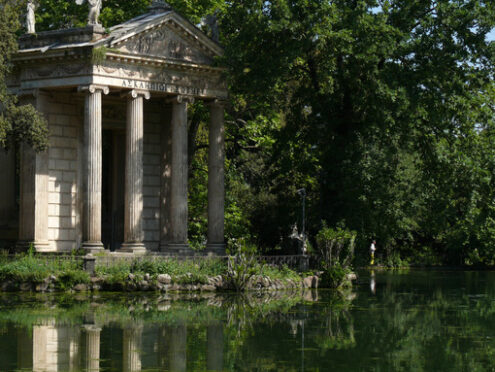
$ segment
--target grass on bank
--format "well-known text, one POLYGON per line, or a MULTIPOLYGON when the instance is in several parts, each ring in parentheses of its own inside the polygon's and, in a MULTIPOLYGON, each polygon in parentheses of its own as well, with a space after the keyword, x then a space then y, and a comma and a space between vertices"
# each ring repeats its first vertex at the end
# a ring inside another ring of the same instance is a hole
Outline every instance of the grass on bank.
MULTIPOLYGON (((146 274, 150 275, 151 281, 156 281, 159 274, 169 274, 173 283, 180 284, 206 284, 209 277, 218 276, 228 278, 229 274, 227 260, 213 258, 193 260, 157 259, 140 259, 129 261, 118 261, 112 262, 107 265, 97 265, 95 275, 103 279, 109 288, 125 288, 130 279, 135 283, 142 281, 146 274)), ((89 284, 91 277, 83 270, 82 259, 75 257, 40 256, 31 252, 27 254, 20 254, 15 257, 0 256, 0 282, 10 281, 17 284, 24 283, 41 283, 50 276, 54 276, 56 288, 64 290, 69 289, 78 284, 89 284)), ((301 275, 285 266, 279 267, 256 263, 249 271, 254 275, 260 275, 273 279, 286 280, 284 279, 301 280, 301 275)))
POLYGON ((77 284, 90 282, 90 275, 83 270, 82 261, 78 260, 74 257, 62 258, 54 256, 50 257, 42 257, 31 253, 16 256, 13 260, 3 255, 0 259, 0 282, 11 281, 18 283, 41 283, 47 278, 53 275, 56 279, 56 283, 57 287, 64 289, 72 287, 77 284))

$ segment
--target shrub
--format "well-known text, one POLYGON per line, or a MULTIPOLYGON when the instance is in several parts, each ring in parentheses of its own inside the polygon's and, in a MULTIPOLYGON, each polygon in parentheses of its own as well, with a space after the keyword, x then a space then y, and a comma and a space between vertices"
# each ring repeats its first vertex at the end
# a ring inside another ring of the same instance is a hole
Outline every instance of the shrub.
POLYGON ((349 266, 353 258, 354 252, 354 247, 356 236, 356 232, 337 227, 336 229, 328 228, 324 222, 322 229, 317 234, 316 239, 321 259, 322 266, 324 269, 328 269, 338 264, 341 267, 346 268, 349 266))
POLYGON ((227 271, 224 276, 224 279, 228 287, 233 289, 239 292, 245 290, 251 278, 260 270, 258 262, 255 256, 250 254, 238 251, 237 255, 228 257, 228 266, 227 271))

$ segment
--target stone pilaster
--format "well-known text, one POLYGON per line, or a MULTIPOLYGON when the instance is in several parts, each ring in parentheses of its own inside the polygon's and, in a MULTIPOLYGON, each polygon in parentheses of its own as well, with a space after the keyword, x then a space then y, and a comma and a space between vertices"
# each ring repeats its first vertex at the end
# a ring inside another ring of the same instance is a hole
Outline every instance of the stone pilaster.
POLYGON ((86 325, 84 326, 86 342, 86 347, 85 370, 89 372, 98 372, 100 369, 100 340, 101 328, 97 327, 93 325, 86 325))
POLYGON ((163 121, 161 127, 161 178, 160 201, 160 251, 166 252, 168 246, 170 230, 170 194, 171 172, 171 151, 172 147, 171 128, 171 107, 167 104, 162 115, 163 121))
POLYGON ((146 91, 133 90, 128 94, 127 113, 126 157, 125 186, 125 204, 124 243, 122 246, 121 251, 138 253, 145 252, 145 247, 143 243, 143 232, 142 228, 143 210, 143 138, 144 134, 143 105, 143 101, 150 98, 150 93, 146 91))
MULTIPOLYGON (((32 245, 37 252, 47 252, 53 250, 48 240, 48 181, 49 177, 48 172, 48 151, 36 153, 32 147, 26 144, 22 144, 20 150, 20 203, 19 226, 19 248, 23 250, 32 245)), ((37 90, 36 90, 20 97, 21 104, 32 104, 38 111, 43 112, 47 110, 48 102, 48 96, 37 90)))
POLYGON ((85 103, 84 134, 84 157, 85 165, 83 169, 84 185, 84 214, 83 247, 88 253, 101 251, 104 247, 101 241, 102 177, 102 94, 109 94, 109 88, 105 86, 91 85, 79 88, 79 90, 86 92, 85 103))
POLYGON ((224 145, 225 140, 224 129, 224 103, 216 101, 210 104, 209 150, 208 165, 208 221, 207 244, 206 252, 210 255, 225 255, 224 232, 224 206, 225 202, 224 167, 225 152, 224 145))
POLYGON ((193 99, 189 97, 178 96, 171 100, 172 106, 171 133, 172 143, 171 162, 170 203, 170 224, 169 241, 167 244, 167 253, 183 255, 188 255, 194 253, 188 245, 188 166, 187 107, 188 103, 192 103, 193 99))

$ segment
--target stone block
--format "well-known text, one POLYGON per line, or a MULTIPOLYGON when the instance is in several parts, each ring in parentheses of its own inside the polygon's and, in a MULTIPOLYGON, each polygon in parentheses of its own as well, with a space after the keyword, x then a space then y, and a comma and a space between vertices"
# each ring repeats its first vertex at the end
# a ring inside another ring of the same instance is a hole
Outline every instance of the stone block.
POLYGON ((52 147, 50 148, 49 149, 49 158, 52 159, 62 159, 63 157, 64 150, 61 148, 56 147, 52 147))
POLYGON ((62 200, 62 194, 59 192, 51 192, 49 193, 48 202, 50 204, 61 204, 62 200))
POLYGON ((76 181, 76 173, 73 171, 64 171, 63 174, 63 178, 62 178, 64 182, 67 182, 72 183, 76 181))
POLYGON ((56 161, 55 159, 55 169, 58 170, 69 170, 70 168, 70 162, 66 160, 57 159, 56 161))
MULTIPOLYGON (((63 129, 63 133, 64 137, 70 138, 74 138, 77 137, 77 128, 72 126, 65 126, 63 129)), ((68 121, 69 123, 71 122, 69 121, 68 121)))
POLYGON ((51 136, 63 136, 63 127, 59 125, 57 125, 50 123, 49 128, 50 137, 51 136))
POLYGON ((159 208, 159 198, 157 197, 143 197, 143 202, 144 208, 159 208))
POLYGON ((143 183, 146 187, 153 186, 159 187, 161 183, 160 178, 159 176, 145 176, 143 182, 143 183))
POLYGON ((77 153, 75 149, 63 149, 63 158, 69 160, 76 160, 77 158, 77 153))

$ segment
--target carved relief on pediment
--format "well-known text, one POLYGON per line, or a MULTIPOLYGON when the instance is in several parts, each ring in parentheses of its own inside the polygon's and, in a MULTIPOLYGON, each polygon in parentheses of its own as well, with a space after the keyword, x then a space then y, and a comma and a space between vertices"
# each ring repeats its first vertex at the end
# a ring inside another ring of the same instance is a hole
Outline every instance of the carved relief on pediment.
POLYGON ((134 54, 173 59, 193 63, 210 65, 213 61, 212 57, 208 55, 190 42, 180 36, 168 27, 162 27, 139 35, 126 41, 119 46, 121 51, 134 54))

